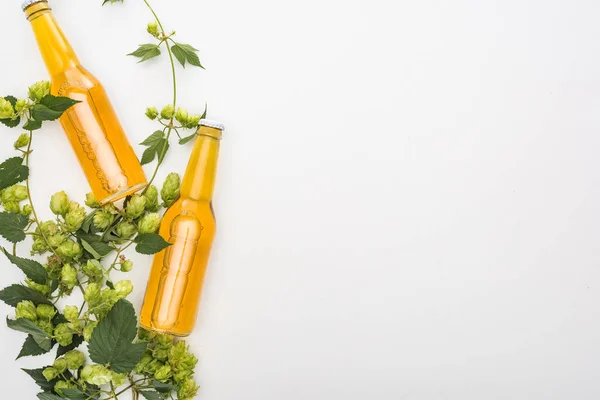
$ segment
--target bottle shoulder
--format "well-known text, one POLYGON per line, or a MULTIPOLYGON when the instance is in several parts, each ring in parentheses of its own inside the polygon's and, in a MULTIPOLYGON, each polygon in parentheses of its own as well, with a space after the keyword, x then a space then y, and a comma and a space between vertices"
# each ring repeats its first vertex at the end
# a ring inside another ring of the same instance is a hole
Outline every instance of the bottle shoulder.
POLYGON ((51 78, 53 92, 62 95, 67 95, 70 93, 99 88, 102 88, 101 84, 94 75, 81 66, 76 66, 60 73, 51 78))

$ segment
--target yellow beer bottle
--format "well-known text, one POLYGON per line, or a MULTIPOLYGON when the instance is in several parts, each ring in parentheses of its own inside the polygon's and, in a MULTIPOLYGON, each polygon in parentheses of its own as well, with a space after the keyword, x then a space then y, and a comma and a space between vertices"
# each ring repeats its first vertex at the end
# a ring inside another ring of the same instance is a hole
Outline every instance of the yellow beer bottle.
POLYGON ((53 16, 46 0, 28 0, 23 5, 24 12, 31 24, 43 58, 51 78, 51 94, 68 97, 81 102, 66 111, 60 119, 62 125, 81 165, 96 198, 101 205, 116 201, 144 188, 147 184, 146 177, 134 151, 131 146, 101 83, 92 75, 82 67, 74 52, 53 16))
POLYGON ((190 334, 195 324, 204 278, 215 233, 216 225, 212 202, 220 140, 222 136, 223 126, 213 121, 201 120, 196 140, 181 186, 180 197, 166 212, 161 225, 159 234, 172 245, 155 256, 140 317, 140 325, 149 330, 179 336, 186 336, 190 334))

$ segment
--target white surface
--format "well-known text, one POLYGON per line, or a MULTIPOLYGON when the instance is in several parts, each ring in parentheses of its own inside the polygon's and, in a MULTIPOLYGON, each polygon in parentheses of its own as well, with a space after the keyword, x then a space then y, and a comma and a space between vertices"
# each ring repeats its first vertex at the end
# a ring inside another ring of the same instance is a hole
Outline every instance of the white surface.
MULTIPOLYGON (((179 72, 181 104, 199 112, 208 100, 210 116, 226 124, 215 204, 220 228, 206 285, 198 328, 190 340, 201 360, 198 371, 202 400, 389 400, 597 399, 600 395, 600 250, 600 170, 598 164, 600 112, 599 2, 594 0, 317 1, 153 0, 167 28, 177 30, 179 41, 199 47, 207 71, 188 68, 179 72)), ((143 114, 146 105, 163 106, 170 98, 167 59, 139 65, 124 55, 150 39, 144 30, 151 17, 140 0, 100 8, 101 0, 54 0, 55 13, 84 64, 104 82, 135 144, 154 130, 143 114)), ((22 95, 30 82, 47 77, 18 1, 3 1, 0 10, 3 36, 0 91, 22 95)), ((58 125, 38 134, 33 166, 33 181, 38 204, 60 188, 81 200, 88 187, 58 125)), ((31 360, 13 361, 23 336, 2 326, 0 360, 3 388, 33 400, 36 388, 17 367, 39 365, 31 360)), ((160 175, 183 170, 190 147, 172 150, 160 175)), ((150 259, 139 257, 135 272, 135 301, 139 307, 150 259)), ((22 276, 4 262, 2 283, 12 283, 22 276)), ((13 153, 5 147, 18 133, 2 129, 2 157, 13 153)))

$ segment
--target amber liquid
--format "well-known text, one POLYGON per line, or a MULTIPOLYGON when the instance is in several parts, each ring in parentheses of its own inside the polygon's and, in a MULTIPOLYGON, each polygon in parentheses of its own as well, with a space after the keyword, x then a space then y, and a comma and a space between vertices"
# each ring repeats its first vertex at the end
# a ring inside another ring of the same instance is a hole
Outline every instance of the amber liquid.
POLYGON ((159 231, 160 235, 173 245, 155 256, 140 317, 140 325, 146 329, 178 336, 188 336, 194 328, 199 305, 203 283, 216 230, 216 223, 211 204, 215 178, 221 132, 215 128, 201 127, 181 186, 181 198, 166 212, 159 231))
POLYGON ((69 97, 80 102, 65 112, 59 120, 72 146, 94 194, 101 204, 116 201, 145 187, 147 180, 138 159, 100 82, 90 73, 81 66, 73 51, 53 17, 47 3, 42 2, 34 4, 26 9, 27 18, 31 22, 41 53, 51 77, 51 91, 53 95, 69 97))

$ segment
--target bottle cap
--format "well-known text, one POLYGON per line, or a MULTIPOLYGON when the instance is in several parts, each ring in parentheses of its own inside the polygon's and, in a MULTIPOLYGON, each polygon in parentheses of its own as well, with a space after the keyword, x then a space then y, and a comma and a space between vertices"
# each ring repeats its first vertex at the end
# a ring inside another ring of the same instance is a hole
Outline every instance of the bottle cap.
POLYGON ((200 126, 205 126, 224 131, 224 125, 214 120, 202 119, 199 123, 200 126))
POLYGON ((22 3, 22 9, 24 10, 30 6, 37 3, 43 2, 47 3, 47 0, 27 0, 22 3))

